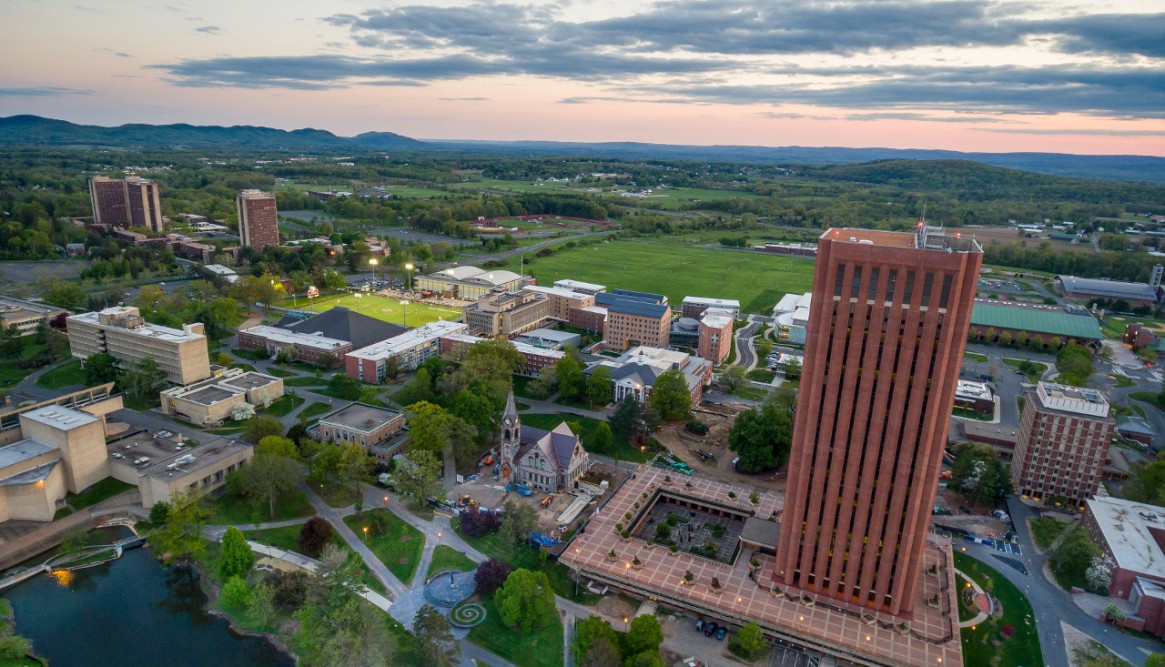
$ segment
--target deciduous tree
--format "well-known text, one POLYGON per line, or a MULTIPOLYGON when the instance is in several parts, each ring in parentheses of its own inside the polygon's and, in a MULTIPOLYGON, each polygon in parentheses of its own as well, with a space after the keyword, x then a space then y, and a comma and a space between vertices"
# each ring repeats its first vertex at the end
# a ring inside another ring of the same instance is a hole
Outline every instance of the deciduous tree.
POLYGON ((244 428, 242 432, 242 438, 251 443, 258 443, 265 437, 274 435, 281 436, 284 432, 283 427, 279 420, 272 417, 261 416, 253 418, 244 423, 244 428))
POLYGON ((662 629, 657 618, 652 615, 645 614, 637 616, 631 621, 628 632, 624 639, 625 654, 633 655, 645 652, 657 653, 663 639, 662 629))
POLYGON ((417 613, 412 628, 418 644, 425 658, 426 664, 433 667, 447 667, 454 664, 460 653, 459 647, 452 634, 450 625, 447 619, 431 604, 424 604, 417 613))
POLYGON ((657 376, 649 398, 649 402, 659 415, 662 420, 669 421, 686 420, 691 406, 691 396, 683 373, 677 369, 671 369, 657 376))
POLYGON ((203 504, 203 497, 197 490, 191 490, 185 493, 177 493, 170 499, 171 509, 165 522, 152 534, 151 541, 156 551, 165 563, 172 563, 177 560, 201 557, 205 550, 205 542, 200 533, 211 513, 203 504))
POLYGON ((409 452, 407 458, 398 462, 393 474, 394 485, 404 495, 413 499, 414 504, 418 506, 422 505, 430 495, 434 495, 439 488, 438 475, 441 469, 441 462, 433 452, 422 449, 409 452))
POLYGON ((528 634, 543 626, 555 617, 556 610, 553 590, 545 573, 522 569, 518 569, 509 575, 505 583, 495 594, 495 602, 504 624, 528 634))
POLYGON ((325 547, 333 543, 335 529, 326 519, 316 516, 308 520, 300 530, 296 542, 297 546, 304 554, 317 559, 322 553, 325 547))
POLYGON ((219 575, 225 580, 234 577, 245 578, 254 562, 254 554, 243 533, 233 526, 229 526, 221 541, 222 556, 219 565, 219 575))
POLYGON ((292 459, 285 456, 270 454, 261 454, 255 456, 238 474, 240 489, 249 496, 256 505, 267 504, 270 518, 275 518, 275 503, 281 497, 296 488, 301 478, 301 470, 299 464, 292 459))
POLYGON ((476 593, 481 596, 491 595, 501 587, 514 569, 506 562, 492 558, 490 558, 479 565, 475 572, 476 593))

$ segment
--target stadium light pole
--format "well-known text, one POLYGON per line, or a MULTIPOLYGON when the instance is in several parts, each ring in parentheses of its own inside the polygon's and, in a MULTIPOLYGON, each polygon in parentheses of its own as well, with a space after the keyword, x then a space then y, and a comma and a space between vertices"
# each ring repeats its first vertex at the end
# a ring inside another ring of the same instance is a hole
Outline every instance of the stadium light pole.
POLYGON ((411 262, 405 264, 406 271, 408 272, 408 291, 412 292, 411 291, 412 279, 412 272, 415 267, 411 262))
POLYGON ((378 264, 378 260, 375 258, 370 258, 368 261, 372 268, 373 272, 373 282, 375 285, 376 279, 376 268, 378 264))

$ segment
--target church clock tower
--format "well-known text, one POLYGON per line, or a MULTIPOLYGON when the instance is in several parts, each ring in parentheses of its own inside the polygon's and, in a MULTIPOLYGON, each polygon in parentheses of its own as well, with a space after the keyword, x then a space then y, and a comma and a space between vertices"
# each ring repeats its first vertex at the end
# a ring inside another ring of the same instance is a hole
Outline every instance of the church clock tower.
POLYGON ((499 450, 500 469, 499 470, 501 484, 507 487, 511 484, 517 482, 517 456, 521 440, 520 434, 521 424, 516 408, 512 390, 508 396, 501 424, 501 439, 499 450))

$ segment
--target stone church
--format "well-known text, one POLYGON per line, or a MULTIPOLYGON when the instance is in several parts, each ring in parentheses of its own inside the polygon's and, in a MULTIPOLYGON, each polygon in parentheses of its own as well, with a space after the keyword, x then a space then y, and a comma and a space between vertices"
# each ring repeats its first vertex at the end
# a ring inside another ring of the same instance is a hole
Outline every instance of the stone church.
POLYGON ((574 435, 564 420, 552 430, 548 431, 522 425, 511 393, 508 398, 502 421, 502 435, 499 451, 501 481, 503 485, 524 484, 531 488, 549 492, 568 492, 574 489, 576 481, 587 472, 590 466, 589 456, 578 436, 574 435))

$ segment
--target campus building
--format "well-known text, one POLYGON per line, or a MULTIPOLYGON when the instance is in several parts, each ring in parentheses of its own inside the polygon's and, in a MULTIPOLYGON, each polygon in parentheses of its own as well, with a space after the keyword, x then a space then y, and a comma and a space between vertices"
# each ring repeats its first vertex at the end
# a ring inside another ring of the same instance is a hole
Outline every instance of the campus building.
POLYGON ((546 298, 549 304, 549 318, 580 328, 589 329, 593 326, 589 316, 585 314, 587 310, 595 306, 595 295, 581 292, 577 292, 561 287, 545 287, 533 285, 528 285, 523 291, 541 294, 546 298))
POLYGON ((776 559, 776 580, 809 596, 905 617, 915 612, 927 536, 982 256, 981 248, 974 240, 948 234, 921 223, 916 233, 830 228, 819 239, 808 335, 795 421, 785 507, 776 559))
POLYGON ((576 292, 593 295, 606 291, 607 287, 603 285, 568 279, 562 279, 554 282, 553 286, 576 292))
POLYGON ((153 359, 166 374, 169 382, 179 385, 187 385, 211 376, 207 343, 201 323, 185 324, 181 330, 146 323, 136 307, 116 306, 101 311, 69 316, 66 321, 72 356, 83 361, 94 354, 107 353, 121 362, 122 366, 128 368, 147 358, 153 359))
POLYGON ((436 321, 411 330, 389 339, 348 353, 344 358, 345 372, 351 378, 374 384, 384 381, 386 374, 386 365, 389 359, 395 359, 399 369, 404 372, 415 371, 426 359, 440 354, 441 350, 440 340, 442 336, 466 331, 468 327, 465 323, 446 321, 436 321))
POLYGON ((522 484, 550 493, 572 492, 577 487, 577 482, 591 467, 589 455, 578 436, 573 433, 564 421, 550 431, 521 425, 512 391, 508 396, 502 419, 502 430, 499 448, 499 474, 503 485, 522 484))
POLYGON ((124 482, 136 485, 140 493, 142 506, 148 509, 158 502, 170 502, 179 495, 194 491, 209 493, 225 485, 230 474, 242 468, 255 455, 252 446, 228 437, 220 437, 193 448, 184 445, 180 434, 167 431, 137 431, 122 436, 101 447, 102 452, 108 455, 108 474, 124 482))
POLYGON ((1082 523, 1095 541, 1113 561, 1114 565, 1108 592, 1127 615, 1119 624, 1165 639, 1165 508, 1107 496, 1086 499, 1082 523))
POLYGON ((132 227, 142 227, 157 233, 163 232, 164 225, 158 186, 151 181, 135 177, 129 177, 125 179, 112 179, 105 177, 93 177, 89 183, 92 210, 95 223, 132 227))
POLYGON ((532 283, 530 278, 506 270, 498 269, 487 270, 472 266, 460 266, 417 277, 414 282, 414 289, 421 291, 428 291, 450 298, 472 301, 495 292, 515 292, 532 283))
POLYGON ((160 392, 161 413, 199 425, 222 423, 230 419, 232 410, 238 405, 247 403, 259 408, 266 407, 284 395, 284 384, 282 379, 253 371, 248 372, 237 368, 231 368, 214 377, 182 387, 176 387, 160 392))
MULTIPOLYGON (((535 346, 516 340, 510 342, 518 352, 522 354, 524 361, 522 367, 514 371, 516 374, 534 377, 547 367, 552 366, 566 354, 559 350, 535 346)), ((458 358, 464 358, 471 347, 488 339, 463 333, 453 333, 440 336, 440 350, 442 354, 448 355, 458 358)))
POLYGON ((697 356, 716 364, 727 358, 731 350, 735 315, 728 311, 721 311, 717 309, 705 309, 698 325, 697 356))
POLYGON ((1099 486, 1108 451, 1115 429, 1115 421, 1110 415, 1110 406, 1101 392, 1091 389, 1040 382, 1026 392, 1011 470, 1017 494, 1037 497, 1058 496, 1078 501, 1094 496, 1099 486))
POLYGON ((243 246, 261 250, 267 247, 279 245, 278 211, 275 195, 255 189, 241 191, 236 200, 239 225, 239 235, 243 246))
POLYGON ((407 328, 368 316, 341 306, 335 306, 325 312, 304 319, 301 315, 289 314, 276 323, 275 327, 285 329, 293 333, 321 336, 350 343, 353 349, 360 349, 407 332, 407 328))
POLYGON ((464 309, 464 320, 471 334, 495 338, 511 338, 540 327, 550 318, 550 301, 541 293, 524 291, 515 293, 493 293, 481 296, 474 304, 467 305, 464 309))
POLYGON ((352 348, 351 342, 327 337, 313 333, 300 333, 277 327, 264 325, 259 325, 244 330, 240 330, 237 337, 240 348, 246 350, 263 350, 269 355, 276 355, 285 349, 292 349, 297 360, 324 367, 332 367, 338 364, 352 348))
POLYGON ((785 294, 774 307, 772 315, 775 320, 775 328, 778 341, 802 345, 806 342, 812 297, 812 293, 807 292, 802 294, 785 294))
POLYGON ((690 393, 692 405, 696 405, 701 401, 703 389, 711 384, 714 362, 679 351, 645 346, 638 346, 628 351, 616 359, 603 359, 588 365, 584 371, 589 377, 599 366, 608 368, 612 378, 612 396, 616 403, 630 396, 642 403, 647 400, 659 375, 670 370, 680 370, 690 393))
POLYGON ((596 294, 596 306, 606 307, 606 320, 603 330, 603 335, 607 348, 623 350, 639 345, 654 347, 666 347, 669 343, 669 338, 672 322, 672 313, 667 304, 667 297, 663 295, 616 289, 608 293, 596 294))
POLYGON ((1103 338, 1098 319, 1087 309, 1078 305, 1058 306, 1023 304, 985 299, 976 299, 971 315, 970 340, 977 341, 1059 349, 1058 347, 1073 342, 1083 346, 1096 347, 1103 338))
POLYGON ((704 312, 710 309, 721 311, 733 318, 737 317, 740 312, 740 304, 738 300, 686 296, 682 302, 681 316, 699 319, 703 316, 704 312))
POLYGON ((316 427, 316 434, 320 439, 337 444, 358 443, 382 463, 386 463, 401 450, 405 439, 403 432, 405 421, 404 414, 398 411, 357 402, 353 402, 321 417, 316 427))
POLYGON ((1163 269, 1162 265, 1158 265, 1154 267, 1152 280, 1148 284, 1084 278, 1065 275, 1056 276, 1053 286, 1056 291, 1067 297, 1085 300, 1096 300, 1115 303, 1122 300, 1132 307, 1142 306, 1155 307, 1162 301, 1165 291, 1161 284, 1163 269))
POLYGON ((995 403, 994 393, 989 385, 983 382, 959 380, 957 384, 955 396, 955 407, 969 410, 981 415, 993 415, 995 403))
POLYGON ((40 325, 63 327, 65 318, 68 314, 67 310, 39 303, 35 303, 0 295, 0 325, 6 331, 15 326, 20 336, 32 335, 36 333, 40 325))

